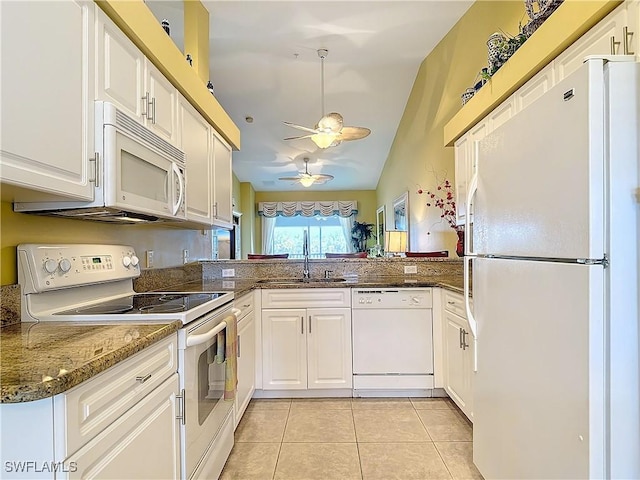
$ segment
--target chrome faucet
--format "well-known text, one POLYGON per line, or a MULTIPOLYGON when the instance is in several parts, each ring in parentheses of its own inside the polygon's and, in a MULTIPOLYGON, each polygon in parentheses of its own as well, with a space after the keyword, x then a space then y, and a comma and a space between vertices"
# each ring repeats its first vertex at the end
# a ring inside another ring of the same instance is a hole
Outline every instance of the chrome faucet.
POLYGON ((303 230, 303 253, 304 257, 303 274, 303 279, 310 279, 309 258, 309 243, 308 234, 307 230, 303 230))

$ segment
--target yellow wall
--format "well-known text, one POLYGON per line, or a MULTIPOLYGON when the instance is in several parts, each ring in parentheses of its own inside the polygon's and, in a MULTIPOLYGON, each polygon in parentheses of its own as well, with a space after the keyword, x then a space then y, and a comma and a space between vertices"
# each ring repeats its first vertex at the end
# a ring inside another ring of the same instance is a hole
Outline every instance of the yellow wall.
POLYGON ((518 33, 518 22, 526 18, 523 1, 480 1, 474 3, 466 13, 422 63, 418 73, 377 188, 378 205, 385 204, 387 213, 392 212, 392 201, 404 192, 409 190, 410 234, 410 250, 415 251, 426 251, 446 249, 453 253, 457 238, 453 229, 440 222, 440 209, 426 207, 426 197, 417 193, 418 188, 426 190, 436 188, 438 180, 448 179, 454 181, 454 148, 443 146, 443 127, 461 107, 460 94, 475 83, 476 74, 487 64, 486 39, 497 30, 512 34, 518 33))
POLYGON ((241 239, 242 257, 246 259, 246 254, 257 251, 255 247, 256 229, 255 223, 256 223, 255 191, 250 182, 242 182, 240 185, 240 193, 242 209, 241 226, 241 239))
MULTIPOLYGON (((154 250, 154 268, 182 265, 182 249, 189 250, 190 260, 212 259, 211 230, 190 230, 174 227, 146 225, 119 225, 103 224, 98 222, 48 217, 13 212, 11 202, 2 201, 0 213, 0 251, 1 285, 17 284, 16 246, 21 243, 98 243, 131 245, 142 258, 146 250, 154 250)), ((237 203, 240 198, 240 184, 234 176, 233 195, 237 203)))
MULTIPOLYGON (((376 216, 376 192, 372 190, 347 190, 345 191, 298 191, 276 192, 255 192, 255 203, 266 201, 317 201, 330 200, 335 201, 342 200, 349 201, 354 200, 358 202, 358 210, 357 221, 375 224, 376 216)), ((262 245, 261 229, 262 227, 261 217, 257 215, 257 208, 255 208, 255 222, 254 237, 255 252, 247 251, 242 253, 261 253, 262 245)))

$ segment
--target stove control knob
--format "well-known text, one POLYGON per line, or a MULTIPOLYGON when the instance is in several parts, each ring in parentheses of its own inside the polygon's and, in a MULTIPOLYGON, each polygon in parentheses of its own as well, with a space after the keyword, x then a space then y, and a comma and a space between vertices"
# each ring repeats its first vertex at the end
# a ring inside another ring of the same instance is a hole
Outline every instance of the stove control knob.
POLYGON ((71 267, 71 263, 69 259, 65 258, 64 258, 60 261, 59 266, 62 272, 66 273, 70 271, 71 267))
POLYGON ((131 258, 128 256, 124 256, 122 260, 123 265, 127 268, 131 265, 131 258))
POLYGON ((137 267, 139 263, 139 258, 137 256, 133 255, 131 258, 131 264, 133 267, 137 267))
POLYGON ((51 274, 55 272, 57 270, 58 266, 58 262, 54 259, 47 259, 44 264, 44 268, 46 272, 51 274))

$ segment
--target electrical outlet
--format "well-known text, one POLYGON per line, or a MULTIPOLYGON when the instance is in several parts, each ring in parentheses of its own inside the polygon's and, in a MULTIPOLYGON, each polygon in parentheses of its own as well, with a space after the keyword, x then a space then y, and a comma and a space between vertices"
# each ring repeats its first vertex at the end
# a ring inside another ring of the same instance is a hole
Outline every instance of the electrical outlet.
POLYGON ((417 274, 417 266, 415 265, 406 265, 408 266, 404 266, 404 273, 407 274, 417 274))
POLYGON ((189 252, 187 249, 183 249, 183 264, 187 264, 189 261, 189 252))
POLYGON ((235 277, 235 269, 222 269, 222 277, 235 277))
POLYGON ((153 268, 154 264, 154 251, 152 250, 147 250, 146 253, 146 268, 153 268))

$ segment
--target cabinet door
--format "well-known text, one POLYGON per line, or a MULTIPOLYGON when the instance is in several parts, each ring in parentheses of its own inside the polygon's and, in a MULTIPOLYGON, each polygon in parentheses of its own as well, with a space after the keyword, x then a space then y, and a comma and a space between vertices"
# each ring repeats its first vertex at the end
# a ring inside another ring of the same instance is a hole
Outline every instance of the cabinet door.
POLYGON ((179 105, 179 118, 181 137, 180 147, 186 154, 186 206, 188 219, 208 225, 211 225, 213 218, 213 206, 211 182, 212 175, 210 133, 210 126, 206 121, 190 104, 184 97, 180 96, 179 105))
MULTIPOLYGON (((71 199, 92 200, 94 187, 91 180, 90 161, 94 155, 94 25, 96 5, 92 2, 69 1, 65 2, 39 2, 36 9, 32 2, 2 2, 0 53, 2 58, 0 111, 2 135, 0 158, 0 174, 2 182, 71 199)), ((32 202, 39 198, 27 198, 32 202)))
POLYGON ((236 403, 235 404, 235 427, 238 424, 246 408, 252 397, 255 390, 255 369, 256 359, 255 354, 256 348, 256 334, 255 315, 252 310, 238 323, 238 352, 237 373, 238 377, 236 403))
POLYGON ((615 47, 615 52, 612 52, 612 39, 616 42, 622 42, 622 37, 623 27, 627 26, 627 11, 624 4, 612 12, 584 35, 554 60, 555 79, 555 83, 557 83, 578 69, 583 63, 584 57, 590 55, 601 55, 622 54, 623 50, 621 44, 615 47))
POLYGON ((307 309, 307 350, 308 372, 308 389, 347 388, 352 388, 352 373, 351 322, 351 310, 347 308, 333 308, 329 309, 307 309))
POLYGON ((175 144, 177 140, 177 117, 178 91, 148 59, 145 59, 146 85, 145 93, 148 91, 151 104, 147 106, 147 127, 172 144, 175 144))
POLYGON ((97 34, 97 99, 111 102, 119 108, 140 122, 144 121, 143 111, 145 113, 148 106, 145 100, 144 79, 144 55, 122 31, 107 17, 105 13, 98 9, 97 34))
POLYGON ((513 96, 502 102, 498 107, 497 107, 486 117, 487 127, 486 131, 479 132, 477 129, 475 135, 476 136, 475 140, 479 140, 502 125, 516 113, 516 104, 515 97, 513 96))
POLYGON ((214 224, 224 227, 231 227, 233 222, 232 209, 232 150, 227 144, 214 133, 213 136, 213 173, 214 215, 214 224))
POLYGON ((174 374, 159 387, 136 404, 121 417, 80 450, 65 460, 65 464, 70 471, 61 478, 76 479, 86 478, 105 479, 157 478, 168 479, 178 479, 180 474, 180 456, 179 435, 176 405, 176 395, 179 389, 178 375, 174 374))
POLYGON ((462 348, 462 333, 464 326, 463 319, 446 311, 444 314, 444 327, 445 343, 444 347, 445 361, 445 389, 451 398, 463 409, 466 405, 468 393, 468 386, 466 385, 465 364, 464 352, 462 348))
POLYGON ((307 381, 306 313, 306 309, 268 309, 262 311, 263 390, 286 389, 307 389, 307 381))
POLYGON ((526 83, 514 94, 516 102, 516 111, 520 111, 526 108, 550 89, 554 84, 554 71, 552 65, 549 65, 539 72, 530 80, 526 83))

